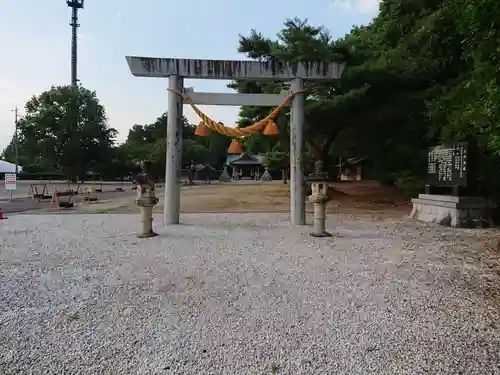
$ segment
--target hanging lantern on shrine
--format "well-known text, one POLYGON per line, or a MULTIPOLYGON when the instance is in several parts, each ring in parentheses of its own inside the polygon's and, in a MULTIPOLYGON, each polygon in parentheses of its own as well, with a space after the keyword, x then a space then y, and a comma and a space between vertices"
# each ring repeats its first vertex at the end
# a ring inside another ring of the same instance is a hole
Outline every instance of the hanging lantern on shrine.
POLYGON ((235 154, 240 154, 244 153, 243 148, 239 140, 237 139, 233 139, 228 149, 228 153, 235 154))

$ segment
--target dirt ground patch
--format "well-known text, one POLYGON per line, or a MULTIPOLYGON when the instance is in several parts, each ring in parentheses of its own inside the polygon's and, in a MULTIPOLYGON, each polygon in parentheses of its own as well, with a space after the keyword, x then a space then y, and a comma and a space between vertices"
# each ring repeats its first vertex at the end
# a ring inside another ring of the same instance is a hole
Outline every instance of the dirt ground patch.
MULTIPOLYGON (((268 183, 243 183, 200 185, 183 188, 181 192, 181 213, 232 212, 255 212, 272 213, 289 212, 290 206, 290 185, 276 181, 268 183)), ((334 183, 330 186, 335 187, 334 199, 326 205, 329 212, 341 212, 361 214, 365 213, 380 216, 400 216, 408 212, 411 208, 408 199, 402 196, 394 189, 386 187, 375 181, 361 181, 357 182, 334 183)), ((138 209, 131 203, 107 209, 105 211, 116 213, 134 212, 138 209)), ((163 202, 161 198, 159 203, 155 208, 155 212, 163 212, 163 202)), ((312 213, 312 204, 306 203, 306 210, 312 213)))

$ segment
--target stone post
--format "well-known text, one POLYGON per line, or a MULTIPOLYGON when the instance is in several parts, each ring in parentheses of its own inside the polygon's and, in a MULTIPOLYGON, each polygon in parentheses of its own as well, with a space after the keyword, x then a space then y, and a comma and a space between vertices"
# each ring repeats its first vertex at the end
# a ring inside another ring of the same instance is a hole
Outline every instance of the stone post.
POLYGON ((137 192, 136 204, 140 207, 140 219, 141 225, 140 230, 137 234, 137 238, 145 238, 154 237, 158 235, 157 233, 153 232, 152 224, 153 220, 152 211, 153 213, 153 208, 159 201, 155 193, 155 184, 150 179, 146 172, 141 172, 136 176, 137 192))
POLYGON ((361 164, 358 164, 356 167, 356 181, 361 181, 362 179, 362 168, 361 164))

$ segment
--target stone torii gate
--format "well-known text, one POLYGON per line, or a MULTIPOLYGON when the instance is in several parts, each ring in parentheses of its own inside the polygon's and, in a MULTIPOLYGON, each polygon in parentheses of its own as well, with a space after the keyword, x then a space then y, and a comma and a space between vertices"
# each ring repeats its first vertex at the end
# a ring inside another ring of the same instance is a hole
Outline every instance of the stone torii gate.
MULTIPOLYGON (((137 77, 169 78, 169 89, 187 93, 183 86, 183 79, 255 80, 291 81, 291 92, 299 92, 304 90, 304 80, 326 80, 339 79, 345 66, 334 62, 298 62, 288 63, 276 61, 265 62, 255 61, 209 60, 127 56, 126 59, 132 74, 137 77)), ((168 95, 168 110, 164 218, 165 225, 179 224, 180 206, 180 177, 182 145, 182 132, 183 98, 169 90, 168 95)), ((291 224, 296 225, 305 225, 304 176, 302 164, 303 142, 304 105, 305 95, 300 93, 293 96, 291 112, 290 142, 291 224)), ((189 97, 193 104, 243 106, 277 106, 283 101, 284 95, 264 94, 217 93, 198 93, 190 92, 189 97)))

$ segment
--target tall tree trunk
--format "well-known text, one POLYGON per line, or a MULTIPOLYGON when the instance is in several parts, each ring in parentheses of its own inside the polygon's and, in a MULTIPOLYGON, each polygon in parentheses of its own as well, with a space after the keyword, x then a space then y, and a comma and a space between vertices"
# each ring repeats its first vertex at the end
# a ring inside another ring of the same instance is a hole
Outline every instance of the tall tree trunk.
POLYGON ((282 182, 283 184, 287 184, 287 172, 285 168, 284 168, 280 171, 282 171, 282 182))
POLYGON ((191 160, 189 165, 188 174, 188 181, 189 185, 194 185, 194 177, 193 179, 194 171, 194 165, 192 160, 191 160))
POLYGON ((321 149, 321 153, 320 160, 323 161, 325 170, 326 172, 329 168, 330 163, 329 156, 329 151, 338 134, 339 133, 335 132, 330 134, 326 141, 323 145, 321 149))
POLYGON ((314 159, 315 160, 319 160, 322 156, 322 151, 321 147, 318 147, 316 143, 311 140, 312 141, 307 141, 306 144, 309 151, 312 155, 314 159))

